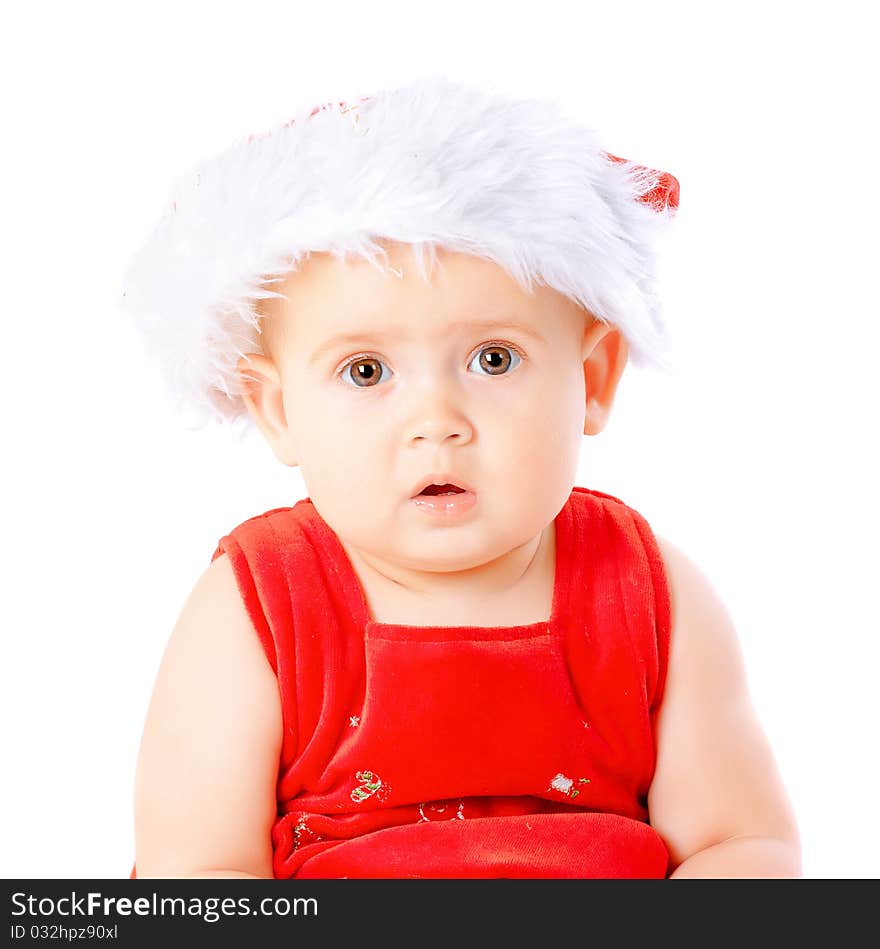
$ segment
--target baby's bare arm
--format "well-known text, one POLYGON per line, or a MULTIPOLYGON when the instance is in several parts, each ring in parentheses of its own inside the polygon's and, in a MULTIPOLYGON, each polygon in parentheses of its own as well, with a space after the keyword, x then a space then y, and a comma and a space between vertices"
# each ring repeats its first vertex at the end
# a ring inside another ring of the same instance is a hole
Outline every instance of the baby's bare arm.
POLYGON ((651 824, 663 837, 669 850, 673 877, 775 877, 800 875, 800 848, 796 824, 772 751, 757 719, 748 694, 743 661, 732 620, 704 575, 673 545, 658 539, 671 584, 673 614, 672 635, 666 691, 657 722, 658 761, 648 800, 651 824))
POLYGON ((173 631, 160 666, 146 720, 137 765, 135 793, 136 868, 138 877, 272 877, 271 825, 276 815, 276 786, 282 730, 278 683, 259 643, 238 592, 227 556, 217 558, 196 584, 173 631))

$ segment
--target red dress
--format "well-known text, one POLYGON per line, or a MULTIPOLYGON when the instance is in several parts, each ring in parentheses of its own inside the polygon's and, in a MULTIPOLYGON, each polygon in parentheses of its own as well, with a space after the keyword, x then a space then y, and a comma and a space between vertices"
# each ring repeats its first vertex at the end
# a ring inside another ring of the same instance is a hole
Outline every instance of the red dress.
POLYGON ((663 692, 669 644, 670 602, 663 564, 653 533, 641 515, 609 495, 576 486, 556 520, 556 571, 551 620, 514 627, 424 627, 373 622, 358 579, 342 545, 308 499, 247 520, 222 539, 213 557, 228 555, 246 607, 279 684, 283 717, 283 739, 277 787, 278 815, 272 831, 275 878, 450 877, 663 877, 667 869, 667 848, 647 822, 646 798, 655 766, 653 723, 663 692))

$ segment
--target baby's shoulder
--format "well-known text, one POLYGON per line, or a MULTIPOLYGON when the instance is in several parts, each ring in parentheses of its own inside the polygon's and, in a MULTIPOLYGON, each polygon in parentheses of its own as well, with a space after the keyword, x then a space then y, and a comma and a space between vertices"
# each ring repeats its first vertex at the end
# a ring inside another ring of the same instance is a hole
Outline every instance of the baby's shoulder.
POLYGON ((136 784, 136 827, 138 876, 181 876, 209 867, 232 867, 262 875, 271 874, 271 855, 263 845, 264 831, 275 812, 275 786, 282 735, 282 716, 276 678, 261 651, 241 602, 228 558, 220 555, 206 568, 194 585, 168 641, 155 682, 139 751, 136 784))
POLYGON ((733 620, 720 594, 705 572, 680 547, 664 537, 654 534, 662 560, 669 594, 670 622, 669 671, 666 684, 664 701, 668 702, 674 693, 695 690, 730 693, 741 693, 745 687, 744 661, 733 620))
POLYGON ((655 725, 657 762, 647 801, 652 823, 669 847, 673 868, 694 853, 733 838, 765 836, 796 843, 797 831, 770 748, 749 696, 744 659, 731 616, 707 575, 680 548, 663 538, 657 538, 669 579, 672 621, 667 683, 655 725))

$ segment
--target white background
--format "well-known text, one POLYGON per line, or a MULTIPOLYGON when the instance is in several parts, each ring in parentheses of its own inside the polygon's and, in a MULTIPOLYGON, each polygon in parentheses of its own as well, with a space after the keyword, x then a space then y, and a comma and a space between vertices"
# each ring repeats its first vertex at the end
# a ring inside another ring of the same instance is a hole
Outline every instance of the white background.
POLYGON ((663 251, 662 288, 678 356, 674 373, 628 370, 609 430, 585 443, 579 483, 620 496, 699 563, 724 599, 739 629, 754 701, 773 745, 802 828, 806 876, 875 877, 880 866, 877 797, 878 536, 876 387, 878 160, 869 4, 698 3, 350 3, 153 3, 20 4, 6 14, 0 56, 4 105, 2 200, 3 405, 6 453, 2 466, 2 841, 0 875, 7 877, 125 877, 133 860, 132 786, 140 732, 158 662, 179 609, 221 535, 244 518, 304 496, 303 483, 254 437, 239 443, 222 429, 188 432, 171 412, 159 377, 115 307, 127 262, 163 212, 173 182, 184 169, 240 137, 286 120, 298 107, 362 95, 422 75, 439 73, 513 94, 553 97, 599 132, 609 151, 676 174, 682 186, 681 211, 663 251))

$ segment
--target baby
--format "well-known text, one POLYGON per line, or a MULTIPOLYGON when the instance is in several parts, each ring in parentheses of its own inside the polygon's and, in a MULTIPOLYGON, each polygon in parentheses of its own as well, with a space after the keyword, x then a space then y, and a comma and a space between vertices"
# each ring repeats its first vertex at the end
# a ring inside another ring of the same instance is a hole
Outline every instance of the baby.
POLYGON ((299 466, 309 498, 249 519, 223 537, 182 611, 161 664, 142 739, 135 785, 136 872, 139 877, 648 877, 795 876, 800 872, 798 834, 771 751, 750 706, 739 648, 727 614, 702 573, 621 500, 574 484, 582 437, 603 431, 627 360, 655 362, 663 337, 652 281, 652 239, 678 204, 676 180, 610 155, 547 103, 507 101, 441 80, 427 80, 362 101, 319 108, 268 135, 249 139, 195 171, 128 275, 125 306, 148 327, 173 383, 221 417, 251 419, 284 465, 299 466))

